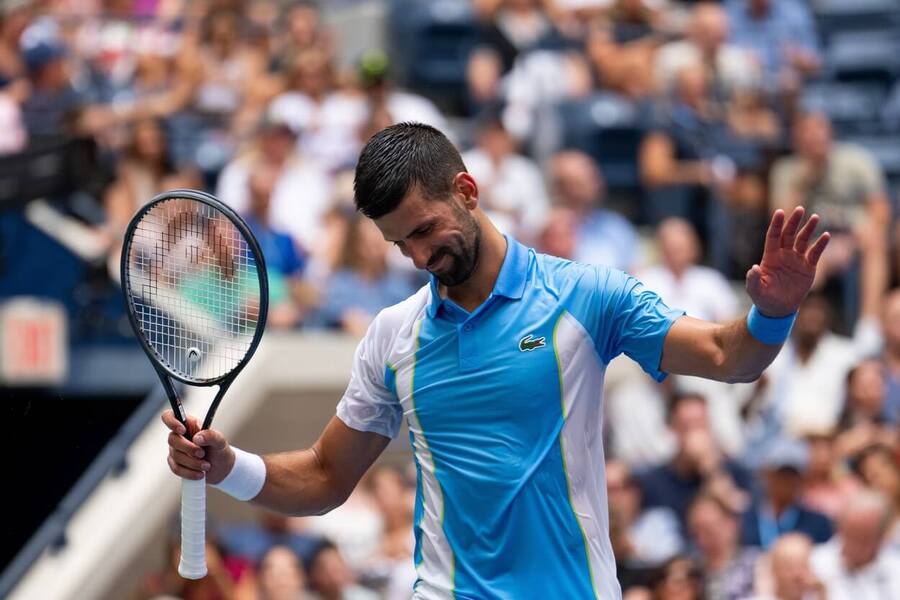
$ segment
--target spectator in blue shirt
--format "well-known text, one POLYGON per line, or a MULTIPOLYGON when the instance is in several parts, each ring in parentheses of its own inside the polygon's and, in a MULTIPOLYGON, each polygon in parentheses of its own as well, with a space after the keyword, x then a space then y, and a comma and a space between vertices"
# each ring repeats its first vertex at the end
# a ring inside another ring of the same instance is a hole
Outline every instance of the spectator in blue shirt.
POLYGON ((815 23, 806 3, 795 0, 728 0, 726 6, 731 24, 732 42, 738 46, 755 53, 761 63, 765 82, 771 91, 789 91, 796 90, 803 78, 816 72, 820 66, 819 51, 815 23))
POLYGON ((249 178, 248 184, 249 200, 249 212, 244 216, 247 223, 256 238, 265 257, 269 283, 269 295, 270 303, 268 324, 275 327, 290 327, 297 324, 302 319, 304 311, 303 307, 308 304, 310 295, 301 280, 306 262, 306 255, 297 245, 292 237, 271 224, 269 217, 272 193, 281 170, 265 163, 258 165, 249 178))
POLYGON ((783 534, 791 532, 805 533, 815 543, 825 543, 833 533, 831 521, 824 515, 802 505, 800 498, 803 488, 803 476, 808 460, 807 446, 797 441, 783 438, 770 443, 763 456, 761 473, 765 492, 763 497, 756 500, 751 508, 743 514, 741 522, 741 542, 747 546, 759 546, 767 550, 783 534))
POLYGON ((627 271, 634 266, 637 258, 638 240, 635 229, 623 216, 602 207, 606 192, 605 183, 599 169, 591 157, 579 151, 565 150, 555 155, 551 160, 549 168, 555 203, 559 206, 571 211, 575 219, 572 259, 583 263, 607 266, 627 271))
POLYGON ((337 269, 324 284, 318 309, 311 319, 317 325, 341 329, 352 335, 363 336, 371 321, 382 309, 402 301, 415 290, 405 276, 388 268, 387 254, 390 247, 372 221, 354 214, 347 232, 337 269))

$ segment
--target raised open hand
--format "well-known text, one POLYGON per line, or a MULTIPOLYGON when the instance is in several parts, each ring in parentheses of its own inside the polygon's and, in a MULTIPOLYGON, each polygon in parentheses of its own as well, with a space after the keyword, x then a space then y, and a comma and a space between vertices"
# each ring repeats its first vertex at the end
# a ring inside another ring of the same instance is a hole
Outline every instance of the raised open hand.
POLYGON ((800 225, 805 212, 802 207, 797 207, 786 221, 785 212, 779 209, 775 212, 768 228, 762 260, 759 265, 753 265, 746 275, 746 285, 748 293, 760 312, 768 317, 784 317, 796 311, 807 294, 814 280, 817 264, 830 239, 829 232, 822 233, 810 246, 810 239, 819 221, 818 215, 813 214, 801 229, 800 225))

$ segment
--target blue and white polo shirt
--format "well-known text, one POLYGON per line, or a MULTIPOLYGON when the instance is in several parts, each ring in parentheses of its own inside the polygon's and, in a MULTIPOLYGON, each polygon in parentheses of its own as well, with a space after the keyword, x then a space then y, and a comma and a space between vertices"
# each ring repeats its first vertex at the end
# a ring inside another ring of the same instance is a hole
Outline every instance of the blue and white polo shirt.
POLYGON ((666 306, 659 297, 622 271, 577 263, 537 253, 508 237, 508 250, 491 296, 472 313, 441 297, 434 281, 406 300, 379 313, 357 350, 349 387, 337 408, 337 416, 351 428, 395 437, 405 416, 418 475, 415 514, 415 599, 617 599, 621 597, 609 535, 601 425, 603 381, 606 365, 623 351, 659 381, 666 376, 659 369, 664 339, 673 321, 683 314, 666 306))

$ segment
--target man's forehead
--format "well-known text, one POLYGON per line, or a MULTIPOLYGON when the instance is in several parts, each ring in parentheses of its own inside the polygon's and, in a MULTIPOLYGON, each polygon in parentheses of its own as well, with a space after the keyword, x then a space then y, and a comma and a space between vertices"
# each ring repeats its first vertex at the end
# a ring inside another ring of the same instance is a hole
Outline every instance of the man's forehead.
POLYGON ((435 216, 438 207, 443 203, 425 200, 419 193, 409 192, 394 210, 374 220, 386 239, 393 240, 403 239, 424 222, 435 216))

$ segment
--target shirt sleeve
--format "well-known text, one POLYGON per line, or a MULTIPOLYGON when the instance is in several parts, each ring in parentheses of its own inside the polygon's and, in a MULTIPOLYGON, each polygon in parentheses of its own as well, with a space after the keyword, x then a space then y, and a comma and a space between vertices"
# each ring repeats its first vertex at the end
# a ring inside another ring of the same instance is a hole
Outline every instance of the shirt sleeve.
POLYGON ((402 409, 394 391, 387 386, 385 374, 388 368, 386 360, 390 337, 380 319, 376 319, 357 348, 355 355, 349 384, 337 407, 336 416, 349 427, 360 431, 373 432, 389 438, 394 438, 399 431, 402 418, 402 409))
POLYGON ((623 352, 639 364, 642 369, 658 381, 662 381, 667 375, 659 369, 665 338, 672 324, 685 313, 668 307, 656 293, 649 290, 637 279, 621 271, 604 267, 590 267, 580 280, 577 294, 588 301, 576 302, 582 315, 575 315, 585 326, 592 337, 599 356, 606 364, 623 352))

